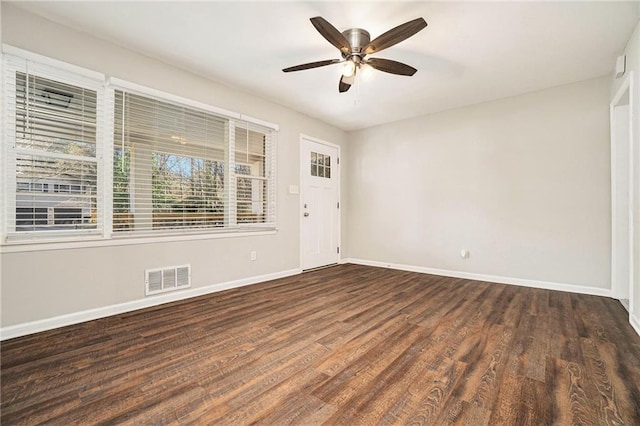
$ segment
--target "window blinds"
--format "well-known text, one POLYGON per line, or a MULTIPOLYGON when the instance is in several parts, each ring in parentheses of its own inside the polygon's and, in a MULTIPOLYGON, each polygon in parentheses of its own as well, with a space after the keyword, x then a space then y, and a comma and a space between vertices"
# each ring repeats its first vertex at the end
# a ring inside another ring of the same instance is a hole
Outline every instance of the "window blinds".
POLYGON ((238 224, 270 222, 275 214, 273 200, 266 195, 273 193, 274 171, 270 164, 273 157, 272 149, 274 145, 271 139, 272 135, 263 128, 251 123, 243 122, 235 125, 235 153, 234 158, 235 162, 236 188, 236 215, 238 224))
POLYGON ((10 238, 34 237, 39 234, 58 234, 96 232, 102 228, 102 216, 99 211, 100 195, 98 155, 98 147, 101 141, 103 93, 99 82, 9 55, 4 55, 4 65, 5 125, 7 152, 5 181, 8 189, 5 200, 6 230, 10 238))
POLYGON ((157 233, 216 228, 222 229, 239 228, 245 225, 275 227, 271 162, 273 144, 272 129, 228 118, 206 111, 123 90, 115 90, 113 160, 113 233, 157 233))
POLYGON ((206 233, 217 231, 275 229, 275 182, 276 126, 235 113, 116 79, 106 80, 104 75, 25 52, 3 55, 3 145, 0 204, 0 227, 4 241, 94 235, 109 238, 116 235, 164 234, 177 232, 206 233))

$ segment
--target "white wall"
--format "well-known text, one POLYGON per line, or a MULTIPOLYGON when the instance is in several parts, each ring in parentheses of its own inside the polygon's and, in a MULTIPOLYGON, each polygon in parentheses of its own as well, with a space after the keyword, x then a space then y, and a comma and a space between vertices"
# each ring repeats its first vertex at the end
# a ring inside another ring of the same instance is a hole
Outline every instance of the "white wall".
POLYGON ((610 286, 610 236, 609 77, 604 77, 496 101, 415 118, 350 133, 350 160, 347 176, 350 198, 348 240, 348 256, 352 258, 461 272, 573 285, 607 291, 610 286), (470 250, 470 257, 464 261, 460 255, 461 248, 470 250))
MULTIPOLYGON (((309 117, 256 97, 211 81, 51 22, 4 3, 2 7, 2 41, 7 44, 153 88, 279 124, 277 190, 278 232, 274 235, 136 245, 0 254, 2 288, 1 325, 5 327, 91 309, 144 299, 144 269, 189 263, 192 267, 192 287, 197 288, 223 282, 299 269, 299 197, 286 192, 289 184, 299 184, 299 139, 301 133, 341 145, 343 160, 347 159, 345 132, 309 117), (250 250, 257 250, 258 261, 250 261, 250 250)), ((345 220, 347 192, 346 186, 342 191, 345 220)))

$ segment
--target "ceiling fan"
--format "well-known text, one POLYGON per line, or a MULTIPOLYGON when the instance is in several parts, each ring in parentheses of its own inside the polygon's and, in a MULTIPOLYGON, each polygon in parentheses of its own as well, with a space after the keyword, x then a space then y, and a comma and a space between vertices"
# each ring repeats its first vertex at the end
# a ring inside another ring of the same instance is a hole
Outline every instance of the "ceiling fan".
POLYGON ((412 36, 427 26, 426 21, 422 18, 418 18, 400 25, 388 31, 371 41, 369 32, 359 28, 353 28, 340 32, 332 25, 322 17, 314 17, 309 20, 321 35, 341 52, 342 59, 332 59, 308 63, 285 68, 282 72, 289 72, 305 70, 340 63, 344 65, 338 87, 340 92, 346 92, 354 82, 357 70, 364 71, 367 66, 385 72, 398 75, 412 76, 418 71, 414 68, 401 62, 380 58, 366 58, 366 56, 375 53, 399 43, 412 36))

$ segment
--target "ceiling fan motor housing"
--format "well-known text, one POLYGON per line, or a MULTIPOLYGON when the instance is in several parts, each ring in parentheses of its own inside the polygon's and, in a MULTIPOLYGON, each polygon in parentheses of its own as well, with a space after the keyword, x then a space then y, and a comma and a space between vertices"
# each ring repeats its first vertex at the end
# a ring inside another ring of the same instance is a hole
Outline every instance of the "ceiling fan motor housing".
POLYGON ((370 34, 366 30, 358 28, 354 28, 343 31, 342 34, 349 42, 352 48, 351 55, 342 55, 346 57, 349 56, 353 56, 359 59, 363 58, 362 57, 361 52, 364 47, 370 42, 370 34))

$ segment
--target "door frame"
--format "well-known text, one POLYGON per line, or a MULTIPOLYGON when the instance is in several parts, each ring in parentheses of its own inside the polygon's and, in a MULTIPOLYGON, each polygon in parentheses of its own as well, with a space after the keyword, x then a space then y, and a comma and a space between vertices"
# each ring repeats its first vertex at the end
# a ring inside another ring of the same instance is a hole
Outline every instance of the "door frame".
POLYGON ((634 147, 636 138, 633 119, 635 113, 634 84, 634 71, 629 71, 622 81, 610 102, 610 138, 611 160, 611 242, 611 289, 612 297, 617 298, 620 286, 618 283, 617 270, 618 257, 625 254, 620 251, 628 251, 629 273, 629 310, 630 320, 633 314, 634 298, 634 254, 637 250, 634 225, 635 182, 638 177, 638 171, 634 169, 634 158, 637 154, 638 147, 634 147), (618 115, 615 111, 626 92, 629 97, 629 109, 626 119, 629 126, 629 161, 628 165, 629 175, 629 186, 627 195, 629 203, 627 212, 629 224, 629 247, 621 247, 616 235, 617 231, 617 217, 620 212, 617 203, 617 196, 619 191, 616 184, 616 173, 619 167, 616 157, 616 146, 618 142, 616 132, 616 122, 618 115))
MULTIPOLYGON (((303 271, 304 230, 303 229, 304 222, 302 218, 304 208, 303 207, 304 193, 305 189, 303 183, 304 174, 303 161, 307 160, 302 158, 303 154, 301 147, 305 140, 337 149, 338 157, 341 158, 341 148, 339 145, 301 133, 299 141, 299 163, 299 204, 298 208, 299 230, 299 269, 303 271)), ((340 249, 340 253, 336 253, 336 263, 340 263, 342 257, 341 230, 341 224, 343 205, 341 198, 341 165, 339 160, 337 162, 337 173, 332 175, 336 177, 337 197, 340 208, 338 214, 336 227, 337 229, 337 244, 340 249)))

